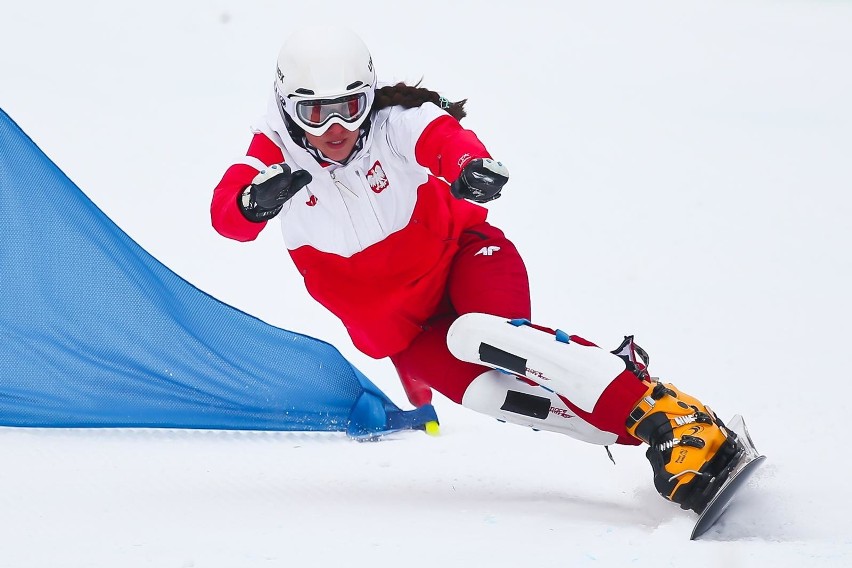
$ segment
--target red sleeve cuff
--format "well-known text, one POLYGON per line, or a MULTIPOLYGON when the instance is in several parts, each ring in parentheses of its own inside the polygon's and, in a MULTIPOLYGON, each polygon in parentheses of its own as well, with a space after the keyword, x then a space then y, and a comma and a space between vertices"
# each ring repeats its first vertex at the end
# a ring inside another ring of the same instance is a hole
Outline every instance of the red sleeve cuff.
POLYGON ((430 123, 422 133, 415 146, 415 155, 417 162, 427 168, 435 175, 451 182, 456 180, 464 166, 472 160, 478 158, 491 158, 490 154, 474 132, 464 129, 455 118, 448 116, 441 116, 430 123))

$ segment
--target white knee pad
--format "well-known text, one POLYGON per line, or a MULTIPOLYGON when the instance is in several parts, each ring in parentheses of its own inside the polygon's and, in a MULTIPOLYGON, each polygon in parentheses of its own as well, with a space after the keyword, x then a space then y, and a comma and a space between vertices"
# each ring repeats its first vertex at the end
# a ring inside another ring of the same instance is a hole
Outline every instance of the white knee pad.
POLYGON ((573 413, 556 394, 542 387, 531 385, 511 375, 495 370, 490 370, 477 377, 468 387, 463 395, 462 406, 510 423, 565 434, 588 443, 606 445, 614 443, 618 439, 616 435, 596 428, 573 413))
POLYGON ((452 355, 461 360, 508 371, 527 378, 536 383, 565 397, 582 410, 592 412, 599 398, 609 384, 626 369, 626 363, 619 357, 603 349, 581 345, 568 341, 567 335, 557 336, 527 325, 514 325, 505 318, 479 313, 461 315, 451 326, 448 332, 447 343, 452 355))

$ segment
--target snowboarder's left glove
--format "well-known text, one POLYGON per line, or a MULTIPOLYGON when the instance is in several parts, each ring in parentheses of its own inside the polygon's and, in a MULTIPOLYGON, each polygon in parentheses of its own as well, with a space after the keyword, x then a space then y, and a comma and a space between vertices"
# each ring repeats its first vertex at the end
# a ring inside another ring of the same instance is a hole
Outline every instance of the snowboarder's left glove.
POLYGON ((500 197, 500 192, 508 180, 508 169, 500 162, 487 158, 477 158, 468 163, 462 171, 458 179, 451 184, 451 192, 454 197, 461 199, 468 199, 480 203, 485 203, 500 197))
POLYGON ((280 212, 284 203, 292 197, 306 185, 312 181, 311 174, 303 170, 297 170, 293 172, 288 164, 283 163, 272 165, 262 170, 256 175, 251 184, 238 195, 238 205, 243 214, 250 222, 263 222, 272 218, 280 212))

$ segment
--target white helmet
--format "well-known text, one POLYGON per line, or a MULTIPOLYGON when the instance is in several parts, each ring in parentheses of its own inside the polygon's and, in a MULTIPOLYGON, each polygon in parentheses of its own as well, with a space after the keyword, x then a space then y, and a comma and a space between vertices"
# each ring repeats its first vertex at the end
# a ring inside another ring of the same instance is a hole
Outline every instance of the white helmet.
POLYGON ((352 31, 344 28, 311 28, 297 31, 285 42, 278 56, 275 83, 275 88, 280 110, 285 113, 303 130, 317 136, 321 135, 333 124, 339 124, 351 131, 356 131, 367 118, 374 99, 376 83, 376 75, 369 50, 360 38, 352 31))

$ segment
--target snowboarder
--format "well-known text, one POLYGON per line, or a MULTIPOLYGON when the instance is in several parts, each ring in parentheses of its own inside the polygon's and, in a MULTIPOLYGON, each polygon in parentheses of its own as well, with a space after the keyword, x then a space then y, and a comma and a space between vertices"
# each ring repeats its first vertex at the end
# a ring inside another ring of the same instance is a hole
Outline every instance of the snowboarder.
POLYGON ((463 406, 509 422, 569 435, 592 444, 647 444, 656 488, 665 498, 699 512, 713 495, 707 491, 710 480, 733 464, 737 450, 734 436, 702 402, 648 376, 647 361, 629 336, 615 352, 604 351, 584 339, 530 323, 530 293, 526 268, 516 248, 501 230, 486 222, 487 209, 479 205, 499 198, 509 176, 507 168, 492 157, 474 133, 461 127, 465 101, 450 102, 434 91, 401 83, 379 87, 370 52, 358 36, 344 28, 315 28, 294 32, 281 49, 266 114, 254 127, 246 158, 229 167, 214 191, 211 208, 212 224, 223 236, 240 241, 254 240, 272 218, 279 218, 284 241, 310 295, 342 320, 356 348, 374 358, 390 357, 413 405, 430 403, 433 388, 463 406))

